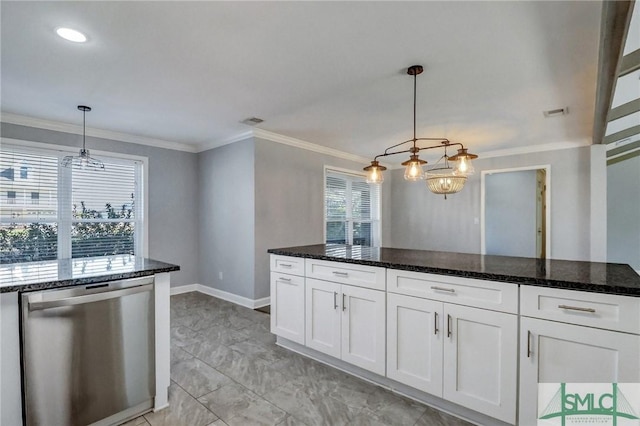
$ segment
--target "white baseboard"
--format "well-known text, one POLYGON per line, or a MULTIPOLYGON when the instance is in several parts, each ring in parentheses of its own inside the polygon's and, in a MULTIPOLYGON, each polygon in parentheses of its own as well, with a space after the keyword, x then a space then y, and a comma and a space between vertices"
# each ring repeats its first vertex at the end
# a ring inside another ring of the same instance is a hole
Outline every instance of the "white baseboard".
POLYGON ((270 297, 268 297, 257 299, 250 299, 231 293, 200 284, 191 284, 171 288, 171 295, 175 295, 190 292, 196 291, 224 300, 249 308, 254 309, 270 305, 270 297))
POLYGON ((170 288, 170 295, 175 295, 196 291, 198 291, 199 284, 192 284, 188 285, 184 285, 170 288))

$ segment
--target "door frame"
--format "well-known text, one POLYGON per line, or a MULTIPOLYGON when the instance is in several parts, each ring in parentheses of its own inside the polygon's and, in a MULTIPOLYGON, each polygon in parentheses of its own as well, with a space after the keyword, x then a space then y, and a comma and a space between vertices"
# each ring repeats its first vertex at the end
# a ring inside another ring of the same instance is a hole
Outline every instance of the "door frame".
POLYGON ((545 170, 545 203, 546 207, 545 212, 545 249, 546 259, 552 259, 551 244, 551 187, 550 183, 551 179, 551 164, 538 165, 498 169, 481 170, 481 216, 480 220, 481 240, 481 254, 486 255, 486 237, 485 220, 486 216, 485 207, 486 207, 485 200, 486 193, 485 184, 486 176, 497 173, 504 173, 520 171, 535 170, 545 170))

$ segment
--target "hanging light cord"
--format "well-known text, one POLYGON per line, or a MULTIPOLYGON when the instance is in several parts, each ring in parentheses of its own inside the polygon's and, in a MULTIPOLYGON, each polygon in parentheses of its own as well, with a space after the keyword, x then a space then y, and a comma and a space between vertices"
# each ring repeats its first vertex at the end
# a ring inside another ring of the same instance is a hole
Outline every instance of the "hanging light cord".
POLYGON ((85 141, 86 133, 86 111, 87 110, 83 109, 83 151, 87 150, 86 149, 86 139, 85 141))
POLYGON ((414 89, 413 110, 413 144, 414 150, 416 147, 416 110, 417 88, 417 73, 414 73, 414 89))

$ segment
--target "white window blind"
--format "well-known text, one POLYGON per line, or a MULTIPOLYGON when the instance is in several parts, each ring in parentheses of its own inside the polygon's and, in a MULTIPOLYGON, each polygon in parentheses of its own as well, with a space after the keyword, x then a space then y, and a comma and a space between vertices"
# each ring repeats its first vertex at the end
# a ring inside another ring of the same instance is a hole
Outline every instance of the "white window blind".
POLYGON ((138 165, 134 162, 114 162, 107 159, 101 159, 105 164, 105 170, 71 169, 71 258, 82 257, 105 256, 115 254, 132 254, 136 253, 134 240, 137 214, 136 209, 136 200, 138 196, 136 170, 138 165))
POLYGON ((105 170, 86 170, 61 167, 61 159, 70 153, 7 145, 2 145, 0 153, 0 263, 9 263, 48 260, 57 258, 105 256, 119 254, 142 254, 143 229, 142 190, 142 162, 99 156, 105 165, 105 170))
POLYGON ((13 149, 3 145, 0 151, 0 263, 9 263, 56 259, 58 242, 58 157, 54 155, 41 154, 13 149), (37 198, 38 203, 33 202, 37 198))
POLYGON ((334 243, 373 246, 380 246, 380 186, 367 184, 364 176, 327 169, 325 184, 325 237, 326 243, 334 243))

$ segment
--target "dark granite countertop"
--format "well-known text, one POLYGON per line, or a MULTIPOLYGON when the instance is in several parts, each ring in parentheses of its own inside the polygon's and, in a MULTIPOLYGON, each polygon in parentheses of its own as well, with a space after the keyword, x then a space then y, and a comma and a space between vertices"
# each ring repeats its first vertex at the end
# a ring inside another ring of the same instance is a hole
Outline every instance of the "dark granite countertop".
POLYGON ((179 271, 179 266, 145 258, 126 255, 118 255, 116 256, 68 259, 61 259, 50 261, 7 264, 0 265, 0 293, 38 290, 81 285, 146 276, 164 272, 179 271))
POLYGON ((269 253, 281 255, 350 263, 413 271, 530 285, 640 297, 640 276, 628 265, 620 264, 562 260, 542 260, 534 258, 514 257, 417 250, 355 246, 337 244, 315 245, 270 249, 269 253))

